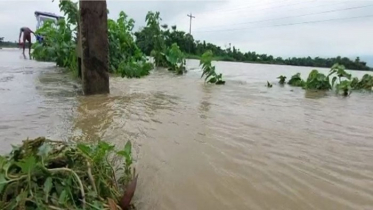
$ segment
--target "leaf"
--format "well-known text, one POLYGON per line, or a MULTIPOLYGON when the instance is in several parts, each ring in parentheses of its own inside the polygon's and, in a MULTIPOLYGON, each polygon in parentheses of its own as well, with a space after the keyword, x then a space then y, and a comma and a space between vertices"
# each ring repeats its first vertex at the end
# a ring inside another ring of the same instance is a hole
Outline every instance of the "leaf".
POLYGON ((52 151, 52 147, 46 142, 44 142, 43 145, 38 148, 38 152, 37 154, 42 157, 44 157, 49 156, 47 155, 51 152, 49 151, 52 151))
POLYGON ((43 188, 46 198, 46 202, 47 202, 49 194, 53 186, 52 179, 51 177, 48 177, 45 182, 44 184, 44 188, 43 188))
POLYGON ((205 81, 211 76, 216 76, 215 72, 212 71, 208 73, 205 79, 205 81))
POLYGON ((61 193, 59 197, 58 202, 61 204, 65 204, 66 200, 67 202, 68 195, 65 189, 61 192, 61 193))
POLYGON ((7 183, 7 180, 5 178, 5 174, 4 173, 0 173, 0 194, 2 194, 2 192, 7 183))
POLYGON ((16 163, 16 165, 20 167, 23 173, 29 174, 36 166, 36 160, 34 156, 31 156, 21 162, 16 163))
POLYGON ((337 78, 335 75, 332 80, 332 86, 333 88, 335 83, 337 79, 337 78))
POLYGON ((208 79, 208 83, 216 83, 216 79, 217 78, 213 77, 209 80, 208 79))
POLYGON ((77 147, 80 151, 89 156, 90 156, 92 151, 90 147, 84 144, 78 144, 77 147))
POLYGON ((131 141, 127 141, 126 146, 125 144, 124 150, 126 154, 131 155, 132 153, 132 146, 131 141))

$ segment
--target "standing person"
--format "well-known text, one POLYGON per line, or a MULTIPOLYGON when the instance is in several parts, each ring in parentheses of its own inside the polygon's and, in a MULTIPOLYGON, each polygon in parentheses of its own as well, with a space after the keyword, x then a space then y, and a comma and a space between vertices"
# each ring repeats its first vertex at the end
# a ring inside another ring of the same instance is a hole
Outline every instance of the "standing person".
POLYGON ((35 35, 34 33, 30 28, 26 27, 22 27, 20 30, 19 38, 19 42, 20 44, 21 35, 23 31, 23 53, 24 55, 25 48, 25 44, 26 40, 28 41, 29 45, 29 54, 30 56, 31 44, 32 46, 31 37, 31 33, 35 35))

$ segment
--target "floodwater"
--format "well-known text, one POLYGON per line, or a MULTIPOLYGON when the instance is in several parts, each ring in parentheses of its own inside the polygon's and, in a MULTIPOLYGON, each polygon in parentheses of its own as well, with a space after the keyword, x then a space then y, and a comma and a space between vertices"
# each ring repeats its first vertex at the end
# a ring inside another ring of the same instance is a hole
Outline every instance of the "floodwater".
MULTIPOLYGON (((289 77, 299 71, 305 77, 312 68, 220 62, 216 63, 217 71, 222 72, 227 82, 225 86, 205 85, 201 79, 197 61, 188 61, 188 75, 179 76, 160 70, 143 79, 110 78, 111 94, 107 96, 81 96, 80 85, 52 64, 23 59, 19 50, 0 50, 0 152, 7 152, 15 144, 28 137, 46 136, 55 139, 71 139, 87 141, 94 141, 101 138, 121 146, 129 139, 133 142, 135 149, 134 153, 139 179, 135 200, 138 209, 173 210, 179 209, 212 210, 309 210, 313 209, 342 210, 373 209, 373 95, 356 93, 347 98, 339 97, 332 93, 307 92, 299 88, 283 87, 276 85, 276 77, 282 74, 289 77), (265 86, 267 80, 275 84, 272 89, 265 86)), ((352 75, 361 77, 365 72, 353 71, 352 75)))

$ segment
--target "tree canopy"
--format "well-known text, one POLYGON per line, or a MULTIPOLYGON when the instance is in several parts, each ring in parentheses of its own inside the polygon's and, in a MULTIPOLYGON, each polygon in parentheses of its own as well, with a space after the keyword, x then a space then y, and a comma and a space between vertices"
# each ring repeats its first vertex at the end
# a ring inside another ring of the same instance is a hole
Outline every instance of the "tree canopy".
POLYGON ((156 30, 148 25, 148 26, 143 27, 138 31, 134 33, 137 45, 146 55, 150 55, 152 49, 154 49, 152 37, 163 35, 165 45, 169 46, 173 43, 177 44, 182 52, 187 53, 191 57, 200 57, 205 51, 211 51, 214 55, 215 60, 229 61, 248 62, 270 64, 272 64, 302 66, 323 67, 330 68, 336 63, 343 65, 348 69, 355 70, 372 70, 367 64, 358 57, 354 60, 344 57, 339 56, 332 58, 325 58, 317 57, 313 58, 309 57, 300 57, 284 58, 266 54, 261 54, 254 51, 242 52, 234 46, 224 49, 212 43, 209 43, 205 41, 195 40, 193 36, 183 31, 177 29, 176 25, 169 28, 167 24, 163 24, 161 28, 156 30))

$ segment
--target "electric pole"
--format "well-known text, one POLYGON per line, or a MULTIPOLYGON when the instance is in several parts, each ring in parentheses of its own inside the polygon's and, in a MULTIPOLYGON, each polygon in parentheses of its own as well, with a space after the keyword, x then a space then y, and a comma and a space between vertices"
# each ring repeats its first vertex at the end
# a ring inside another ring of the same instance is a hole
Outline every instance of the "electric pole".
MULTIPOLYGON (((191 33, 192 18, 194 18, 196 17, 191 14, 193 13, 191 13, 187 15, 190 19, 190 22, 189 33, 191 39, 191 33)), ((191 40, 189 42, 189 55, 191 52, 191 48, 190 50, 191 46, 191 40)))
POLYGON ((192 18, 194 18, 196 17, 191 14, 193 13, 191 13, 187 15, 190 19, 190 24, 189 33, 191 36, 191 28, 192 22, 192 18))

